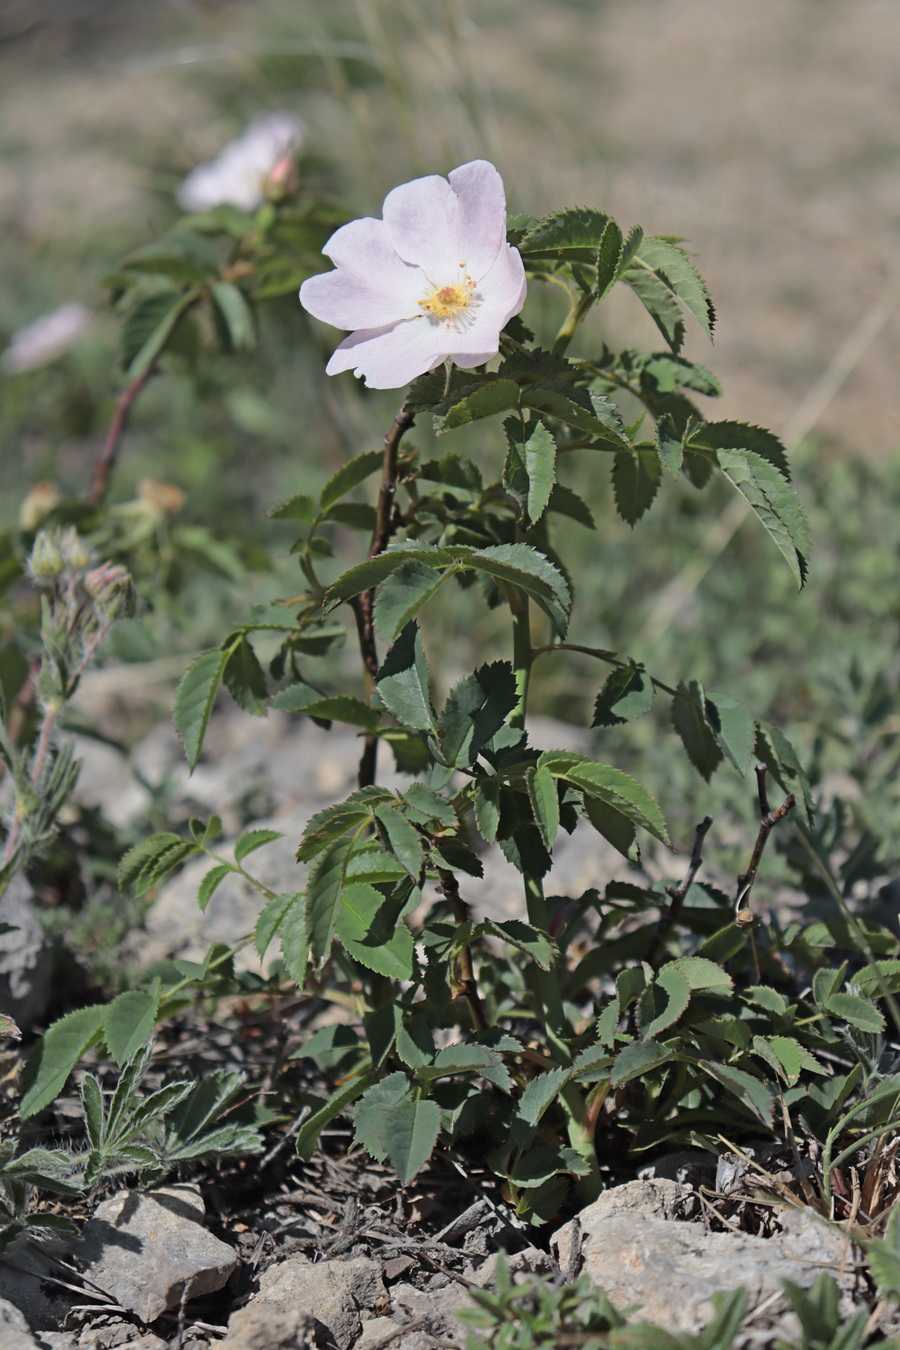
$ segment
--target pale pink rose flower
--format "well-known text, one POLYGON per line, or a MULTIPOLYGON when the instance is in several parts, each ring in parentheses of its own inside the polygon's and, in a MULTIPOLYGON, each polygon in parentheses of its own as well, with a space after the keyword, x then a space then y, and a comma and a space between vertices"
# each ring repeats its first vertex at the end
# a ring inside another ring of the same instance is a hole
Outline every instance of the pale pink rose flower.
POLYGON ((484 363, 498 352, 500 330, 525 304, 526 282, 521 256, 506 241, 506 205, 502 178, 492 163, 478 159, 452 170, 447 178, 427 176, 393 189, 385 199, 382 219, 361 218, 338 229, 322 250, 335 264, 335 270, 308 278, 300 288, 300 302, 310 314, 339 328, 356 330, 337 347, 326 367, 328 375, 351 369, 373 388, 398 388, 448 359, 467 370, 484 363))
POLYGON ((91 311, 80 302, 69 302, 16 331, 12 336, 9 344, 0 357, 0 369, 9 374, 17 374, 48 364, 73 346, 91 323, 91 311))
POLYGON ((215 158, 196 167, 182 183, 177 195, 178 204, 186 211, 203 212, 224 204, 233 205, 247 211, 253 211, 264 202, 266 178, 281 159, 297 152, 303 143, 306 129, 300 119, 287 112, 272 112, 254 118, 242 134, 223 148, 215 158))

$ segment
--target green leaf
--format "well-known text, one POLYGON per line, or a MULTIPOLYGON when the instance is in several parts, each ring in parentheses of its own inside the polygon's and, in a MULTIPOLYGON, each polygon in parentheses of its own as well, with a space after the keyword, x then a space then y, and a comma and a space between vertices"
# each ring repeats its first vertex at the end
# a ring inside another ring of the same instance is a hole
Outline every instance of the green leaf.
POLYGON ((604 451, 613 450, 632 450, 618 407, 604 396, 592 390, 587 390, 568 382, 556 381, 545 381, 523 387, 520 399, 522 405, 554 418, 590 436, 594 442, 592 448, 604 451))
POLYGON ((434 416, 434 431, 440 436, 451 430, 477 420, 511 410, 517 406, 519 398, 519 387, 513 380, 493 377, 456 401, 446 399, 434 416))
POLYGON ((637 262, 621 271, 620 279, 630 287, 654 321, 673 352, 677 354, 683 345, 685 334, 685 326, 680 306, 665 283, 637 262))
POLYGON ((665 821, 655 800, 638 781, 610 766, 590 760, 586 757, 565 752, 549 751, 540 756, 538 766, 546 765, 554 776, 562 777, 587 795, 600 799, 666 844, 670 842, 665 821))
POLYGON ((611 289, 619 275, 624 253, 622 230, 613 219, 609 218, 606 222, 597 248, 597 275, 594 293, 597 300, 601 300, 611 289))
POLYGON ((251 351, 256 345, 256 329, 253 311, 239 288, 232 283, 219 280, 210 283, 210 289, 217 325, 225 351, 251 351))
POLYGON ((469 553, 461 558, 465 565, 484 572, 500 581, 506 581, 518 587, 534 598, 550 619, 560 636, 565 637, 571 603, 571 594, 568 584, 560 571, 541 553, 529 545, 519 543, 496 546, 469 553))
POLYGON ((414 559, 436 569, 448 567, 456 557, 473 551, 465 548, 452 550, 419 544, 415 547, 391 548, 371 559, 348 570, 332 584, 326 595, 326 607, 330 609, 342 602, 377 586, 408 560, 414 559))
POLYGON ((685 434, 679 431, 670 413, 666 412, 659 419, 656 429, 656 447, 660 462, 677 481, 681 470, 683 459, 685 434))
POLYGON ((499 661, 480 668, 453 686, 438 722, 438 735, 444 763, 455 767, 472 765, 486 745, 490 742, 517 704, 518 695, 514 673, 509 662, 499 661))
POLYGON ((330 1122, 370 1088, 375 1074, 369 1072, 352 1079, 331 1096, 325 1104, 305 1121, 298 1132, 296 1140, 296 1152, 301 1161, 309 1161, 314 1151, 320 1135, 330 1122))
POLYGON ((70 1073, 87 1051, 103 1039, 103 1028, 107 1010, 106 1005, 95 1005, 71 1012, 50 1026, 31 1052, 26 1062, 22 1077, 22 1092, 19 1109, 20 1118, 24 1120, 42 1110, 61 1092, 70 1073))
POLYGON ((661 468, 659 458, 655 448, 637 448, 627 453, 621 452, 615 455, 612 473, 616 507, 621 518, 632 527, 650 507, 658 491, 661 479, 661 468))
POLYGON ((720 749, 741 774, 745 773, 755 746, 757 734, 755 721, 748 709, 730 694, 708 690, 703 690, 703 706, 706 724, 712 732, 720 749))
POLYGON ((299 904, 303 910, 304 897, 297 893, 284 893, 276 896, 267 902, 257 920, 254 930, 254 945, 261 962, 274 935, 278 930, 290 907, 299 904))
POLYGON ((230 656, 229 650, 218 649, 203 654, 191 663, 181 681, 176 692, 173 714, 176 729, 184 747, 190 772, 196 767, 217 692, 230 656))
POLYGON ((341 722, 348 725, 359 727, 370 733, 377 731, 382 720, 378 711, 355 697, 344 695, 337 696, 318 698, 304 703, 302 710, 307 716, 341 722))
POLYGON ((261 828, 247 831, 240 835, 234 844, 234 858, 237 863, 242 863, 247 856, 258 849, 284 836, 281 832, 270 829, 261 828))
POLYGON ((616 1056, 610 1076, 611 1086, 619 1086, 656 1068, 665 1063, 673 1057, 674 1052, 658 1042, 645 1041, 629 1044, 616 1056))
POLYGON ((381 637, 387 642, 393 642, 397 635, 442 586, 447 577, 414 557, 399 566, 379 587, 375 607, 375 626, 381 637))
POLYGON ((121 360, 129 380, 133 381, 143 376, 151 369, 186 312, 200 298, 197 291, 184 292, 167 290, 152 294, 138 303, 128 315, 123 325, 120 341, 121 360))
POLYGON ((660 969, 653 981, 644 992, 639 1002, 637 1019, 642 1041, 651 1040, 662 1031, 671 1026, 679 1019, 690 1003, 691 989, 687 979, 672 963, 668 963, 660 969))
POLYGON ((730 994, 735 986, 732 977, 716 962, 697 956, 678 958, 660 968, 677 970, 687 981, 693 991, 707 991, 722 994, 730 994))
POLYGON ((329 955, 340 908, 348 856, 353 841, 342 836, 330 844, 318 857, 309 872, 306 896, 306 917, 311 959, 316 970, 322 969, 329 955))
POLYGON ((474 805, 476 825, 486 843, 493 843, 496 839, 500 816, 500 806, 501 786, 497 777, 482 777, 476 780, 474 795, 474 805))
POLYGON ((355 1113, 354 1145, 362 1144, 374 1159, 382 1162, 387 1157, 389 1129, 387 1125, 388 1112, 410 1094, 410 1082, 406 1074, 398 1071, 388 1074, 363 1094, 355 1113))
POLYGON ((558 831, 560 820, 559 802, 556 782, 545 765, 529 770, 526 777, 529 798, 536 823, 546 848, 552 849, 558 831))
POLYGON ((366 451, 358 455, 340 468, 326 483, 322 490, 320 498, 320 511, 324 514, 337 502, 380 468, 383 463, 383 451, 366 451))
POLYGON ((738 1068, 717 1064, 705 1059, 701 1063, 705 1072, 727 1089, 756 1121, 767 1129, 771 1128, 774 1116, 776 1101, 771 1089, 758 1079, 738 1068))
POLYGON ((414 977, 415 960, 412 934, 397 913, 397 906, 372 886, 364 883, 353 883, 344 887, 335 935, 351 956, 369 969, 388 978, 408 981, 414 977))
MULTIPOLYGON (((294 893, 289 898, 289 902, 282 911, 277 925, 280 929, 280 948, 285 964, 292 979, 302 989, 305 981, 310 955, 309 926, 307 895, 303 893, 294 893)), ((274 913, 270 913, 266 928, 274 921, 274 913)), ((257 936, 258 945, 263 934, 257 936)))
POLYGON ((586 1174, 589 1170, 589 1163, 574 1149, 558 1145, 543 1145, 528 1151, 517 1159, 508 1175, 511 1181, 519 1188, 529 1189, 540 1185, 562 1172, 578 1176, 586 1174))
POLYGON ((268 518, 275 520, 280 519, 295 520, 305 523, 310 523, 314 520, 316 511, 315 499, 309 495, 297 494, 278 506, 273 508, 267 512, 268 518))
POLYGON ((297 862, 309 862, 333 840, 342 836, 352 829, 356 830, 370 820, 372 810, 378 803, 390 801, 393 795, 388 789, 372 785, 353 792, 345 801, 326 808, 312 816, 306 827, 297 855, 297 862))
POLYGON ((201 284, 218 273, 221 265, 219 254, 215 247, 200 235, 192 230, 182 228, 171 230, 161 237, 132 251, 122 262, 122 269, 159 276, 166 276, 175 281, 201 284))
POLYGON ((703 686, 697 681, 692 680, 689 684, 679 683, 677 696, 672 700, 672 723, 682 742, 691 762, 705 780, 709 781, 713 773, 723 759, 723 753, 707 721, 703 686))
POLYGON ((182 862, 185 858, 198 851, 198 846, 191 841, 184 840, 170 832, 164 832, 152 836, 128 850, 120 861, 117 877, 120 890, 134 887, 138 894, 143 894, 153 883, 182 862))
POLYGON ((884 1015, 868 1000, 852 994, 836 993, 830 996, 826 1002, 825 1006, 828 1013, 866 1032, 877 1035, 885 1031, 886 1025, 884 1015))
POLYGON ((99 1082, 93 1074, 87 1072, 83 1077, 81 1085, 81 1099, 86 1131, 91 1149, 99 1149, 103 1142, 104 1128, 104 1118, 102 1092, 99 1082))
POLYGON ((523 509, 526 529, 536 523, 541 517, 549 502, 555 481, 556 443, 552 435, 540 420, 532 419, 523 424, 519 419, 512 417, 503 422, 508 448, 503 474, 503 485, 523 509))
POLYGON ((388 652, 377 675, 378 693, 385 707, 403 725, 414 730, 436 731, 430 699, 429 670, 418 628, 414 622, 406 626, 388 652))
POLYGON ((550 512, 559 514, 571 519, 591 530, 596 528, 594 519, 589 507, 572 489, 557 482, 553 487, 548 508, 550 512))
POLYGON ((770 462, 753 451, 720 449, 716 453, 720 469, 749 503, 787 562, 800 588, 804 585, 808 569, 810 542, 807 522, 792 485, 770 462))
POLYGON ((485 931, 498 937, 503 941, 530 957, 542 970, 550 971, 557 952, 555 944, 545 932, 521 920, 487 920, 483 926, 485 931))
POLYGON ((606 214, 592 208, 573 208, 554 213, 541 219, 525 233, 517 246, 523 257, 595 264, 611 218, 606 214))
POLYGON ((398 860, 415 882, 419 880, 424 861, 424 846, 421 834, 393 804, 384 804, 375 807, 374 814, 384 846, 390 854, 398 860))
POLYGON ((437 1079, 472 1073, 476 1074, 508 1093, 513 1090, 513 1081, 497 1050, 484 1045, 467 1043, 459 1043, 444 1047, 435 1056, 432 1064, 422 1065, 416 1069, 415 1077, 418 1082, 429 1082, 437 1079))
POLYGON ((245 636, 241 636, 231 647, 222 675, 223 681, 235 703, 245 711, 257 716, 265 715, 268 695, 268 689, 265 674, 253 648, 245 636))
POLYGON ((606 680, 595 701, 592 727, 607 727, 623 724, 643 715, 651 706, 654 695, 654 686, 644 667, 630 660, 627 665, 613 670, 606 680))
POLYGON ((785 792, 794 792, 808 825, 812 824, 814 809, 810 785, 796 750, 792 744, 776 726, 760 721, 758 728, 757 757, 765 762, 770 772, 785 792))
POLYGON ((510 1123, 510 1133, 515 1143, 520 1147, 527 1147, 533 1138, 535 1130, 542 1117, 556 1099, 562 1089, 569 1081, 572 1075, 571 1069, 558 1068, 547 1071, 532 1079, 525 1088, 519 1101, 516 1112, 510 1123))
POLYGON ((121 994, 108 1006, 103 1022, 103 1037, 112 1057, 120 1067, 126 1063, 140 1046, 149 1039, 155 1025, 159 1007, 159 991, 158 982, 154 982, 156 987, 150 991, 131 990, 121 994))
POLYGON ((629 270, 628 280, 633 271, 644 269, 662 283, 695 319, 711 341, 715 322, 715 311, 705 284, 694 267, 686 252, 675 243, 660 236, 648 236, 642 240, 629 270))
POLYGON ((604 838, 624 857, 635 866, 640 865, 641 855, 636 836, 636 828, 634 822, 604 800, 589 797, 584 800, 584 814, 594 829, 604 838))

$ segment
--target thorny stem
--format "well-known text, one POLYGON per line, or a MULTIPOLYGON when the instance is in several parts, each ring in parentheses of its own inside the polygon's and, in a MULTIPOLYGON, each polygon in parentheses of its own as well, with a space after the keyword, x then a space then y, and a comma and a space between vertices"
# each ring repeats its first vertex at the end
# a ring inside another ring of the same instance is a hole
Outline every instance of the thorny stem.
MULTIPOLYGON (((465 946, 458 955, 459 980, 460 990, 467 1003, 474 1029, 478 1033, 487 1030, 487 1022, 478 991, 470 947, 465 946)), ((455 921, 459 926, 467 923, 469 919, 468 905, 461 897, 457 880, 453 872, 440 868, 439 873, 440 880, 438 888, 448 901, 455 921)))
MULTIPOLYGON (((394 514, 399 446, 403 435, 414 423, 414 417, 401 408, 384 437, 382 475, 376 507, 376 521, 368 556, 368 561, 379 555, 387 546, 395 525, 394 514)), ((373 587, 350 600, 356 621, 359 645, 364 669, 368 699, 374 689, 379 665, 374 627, 374 609, 375 591, 373 587)), ((369 733, 365 738, 358 770, 358 787, 364 787, 375 783, 378 737, 369 733)))
POLYGON ((100 505, 104 499, 106 494, 110 475, 114 466, 132 405, 156 369, 154 361, 147 370, 140 375, 118 396, 114 413, 101 454, 93 470, 87 495, 88 503, 95 506, 100 505))
POLYGON ((789 794, 781 806, 774 811, 770 809, 767 796, 765 781, 768 769, 766 764, 758 763, 755 768, 757 780, 760 815, 760 826, 748 869, 738 877, 735 904, 736 921, 740 927, 748 926, 752 921, 752 913, 749 909, 748 903, 751 890, 755 880, 762 854, 769 836, 775 825, 788 814, 795 804, 794 794, 789 794))

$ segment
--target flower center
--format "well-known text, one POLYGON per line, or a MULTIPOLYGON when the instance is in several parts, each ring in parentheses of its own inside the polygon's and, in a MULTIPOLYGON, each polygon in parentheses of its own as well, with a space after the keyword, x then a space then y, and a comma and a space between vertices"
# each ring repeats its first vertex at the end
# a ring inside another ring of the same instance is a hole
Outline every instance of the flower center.
POLYGON ((476 291, 476 283, 465 270, 465 263, 459 263, 460 275, 458 280, 438 288, 429 289, 422 300, 417 302, 424 314, 434 321, 442 323, 447 327, 457 327, 466 326, 473 316, 471 312, 477 304, 479 298, 476 291))

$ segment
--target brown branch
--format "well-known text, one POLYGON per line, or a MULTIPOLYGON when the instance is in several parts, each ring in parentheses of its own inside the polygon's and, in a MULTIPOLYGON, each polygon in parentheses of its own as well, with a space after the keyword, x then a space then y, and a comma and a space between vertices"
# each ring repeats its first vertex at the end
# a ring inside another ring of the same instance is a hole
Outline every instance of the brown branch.
POLYGON ((685 898, 702 864, 702 849, 705 838, 713 822, 712 817, 707 816, 697 825, 690 861, 683 880, 677 885, 666 886, 665 891, 672 901, 668 912, 662 915, 653 934, 647 956, 651 961, 664 937, 678 920, 685 898))
MULTIPOLYGON (((397 481, 399 444, 404 434, 414 423, 414 417, 401 408, 384 438, 382 475, 376 507, 376 521, 367 560, 375 558, 387 547, 395 526, 395 513, 394 509, 397 481)), ((374 625, 375 591, 373 587, 350 600, 356 622, 359 645, 370 696, 374 687, 379 666, 374 625)), ((378 736, 370 734, 365 737, 363 750, 358 769, 358 784, 361 788, 375 782, 378 736)))
MULTIPOLYGON (((475 1031, 480 1032, 487 1030, 487 1023, 478 992, 470 948, 465 945, 457 958, 459 973, 455 994, 462 994, 466 1001, 475 1031)), ((439 869, 439 880, 438 890, 442 893, 449 903, 455 922, 460 925, 469 922, 469 908, 461 897, 457 880, 453 872, 445 869, 439 869)))
POLYGON ((132 405, 150 378, 155 369, 155 362, 150 367, 133 381, 117 398, 115 410, 100 457, 94 467, 87 495, 88 503, 95 506, 101 504, 106 494, 110 475, 114 466, 132 405))
POLYGON ((775 825, 788 814, 795 804, 795 798, 792 793, 787 796, 781 806, 774 811, 770 809, 766 788, 767 765, 759 762, 755 768, 757 781, 760 816, 760 826, 748 869, 738 877, 735 904, 735 921, 739 927, 748 927, 752 925, 754 917, 749 907, 749 896, 755 881, 760 861, 768 838, 775 825))

